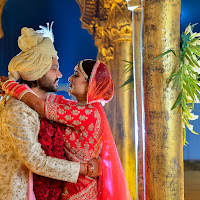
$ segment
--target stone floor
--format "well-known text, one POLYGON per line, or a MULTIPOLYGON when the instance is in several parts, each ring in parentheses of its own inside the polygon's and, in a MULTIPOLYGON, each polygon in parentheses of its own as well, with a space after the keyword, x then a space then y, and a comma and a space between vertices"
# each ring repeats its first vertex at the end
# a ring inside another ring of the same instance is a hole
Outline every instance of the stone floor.
POLYGON ((184 164, 184 186, 185 200, 200 200, 200 161, 185 161, 184 164))

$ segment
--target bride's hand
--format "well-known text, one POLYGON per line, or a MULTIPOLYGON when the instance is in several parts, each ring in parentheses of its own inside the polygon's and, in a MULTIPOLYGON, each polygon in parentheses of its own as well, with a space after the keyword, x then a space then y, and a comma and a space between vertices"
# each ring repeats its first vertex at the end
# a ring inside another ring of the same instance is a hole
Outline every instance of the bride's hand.
POLYGON ((99 176, 100 172, 100 163, 99 159, 95 158, 89 161, 89 163, 93 166, 92 173, 90 176, 90 177, 95 178, 97 178, 99 176))
POLYGON ((0 83, 1 86, 3 82, 4 83, 7 79, 8 81, 8 78, 4 76, 0 76, 0 81, 1 85, 0 83))
POLYGON ((5 92, 2 90, 2 85, 7 79, 8 81, 8 78, 4 76, 0 76, 0 96, 4 96, 5 92))

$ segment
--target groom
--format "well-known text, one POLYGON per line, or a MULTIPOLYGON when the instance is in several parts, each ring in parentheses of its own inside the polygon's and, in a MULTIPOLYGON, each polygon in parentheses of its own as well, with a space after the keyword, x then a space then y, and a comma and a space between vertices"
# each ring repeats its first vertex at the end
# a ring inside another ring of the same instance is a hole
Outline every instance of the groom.
MULTIPOLYGON (((30 175, 30 170, 36 174, 54 179, 71 182, 76 182, 79 175, 80 174, 86 175, 87 171, 86 165, 61 159, 51 157, 46 155, 38 140, 38 134, 40 130, 40 121, 37 113, 22 102, 11 97, 5 104, 1 113, 0 126, 1 133, 0 136, 0 161, 1 165, 0 174, 0 200, 23 200, 30 199, 30 191, 32 191, 30 175)), ((57 85, 58 79, 62 77, 62 75, 59 70, 59 66, 57 58, 57 54, 52 41, 49 37, 45 37, 32 29, 24 27, 22 30, 22 35, 19 37, 18 42, 19 47, 22 51, 11 60, 9 64, 10 79, 17 80, 22 77, 22 81, 29 85, 33 92, 41 98, 46 98, 48 92, 55 92, 57 89, 57 85)), ((89 162, 94 166, 94 170, 92 177, 98 177, 98 163, 95 159, 89 162)))

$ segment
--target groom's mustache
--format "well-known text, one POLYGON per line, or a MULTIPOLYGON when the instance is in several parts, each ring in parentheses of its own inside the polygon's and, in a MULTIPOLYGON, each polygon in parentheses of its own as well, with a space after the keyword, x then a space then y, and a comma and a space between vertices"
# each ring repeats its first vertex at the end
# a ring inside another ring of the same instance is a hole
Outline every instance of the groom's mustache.
POLYGON ((58 82, 59 80, 57 77, 54 83, 58 82))

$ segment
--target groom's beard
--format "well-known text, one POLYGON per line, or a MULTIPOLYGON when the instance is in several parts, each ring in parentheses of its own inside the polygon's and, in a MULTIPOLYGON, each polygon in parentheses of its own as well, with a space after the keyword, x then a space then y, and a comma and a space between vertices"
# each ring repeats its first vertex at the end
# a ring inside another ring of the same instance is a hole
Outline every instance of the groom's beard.
POLYGON ((57 87, 58 77, 56 80, 52 80, 49 78, 45 76, 44 76, 40 79, 38 79, 38 83, 39 89, 44 91, 47 92, 55 92, 59 89, 57 87))

